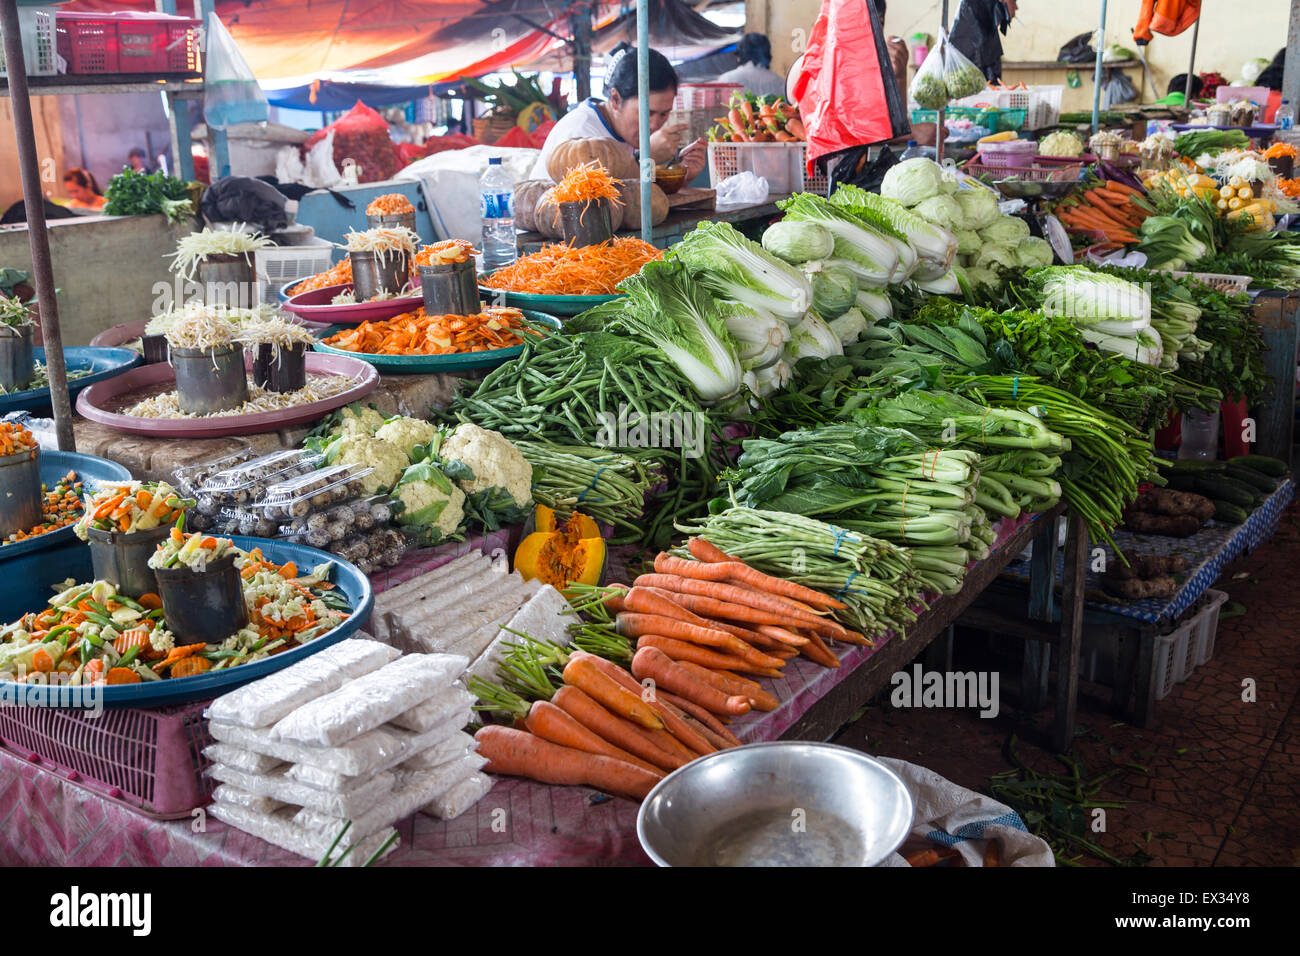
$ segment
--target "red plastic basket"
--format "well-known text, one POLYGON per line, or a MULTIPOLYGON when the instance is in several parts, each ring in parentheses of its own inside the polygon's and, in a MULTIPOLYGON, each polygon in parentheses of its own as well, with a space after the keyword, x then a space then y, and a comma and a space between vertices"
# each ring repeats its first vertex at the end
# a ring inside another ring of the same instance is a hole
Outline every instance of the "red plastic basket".
POLYGON ((66 61, 68 74, 95 74, 196 73, 200 71, 199 46, 200 20, 144 14, 107 14, 91 15, 59 13, 56 19, 56 38, 59 55, 66 61))
POLYGON ((210 763, 201 750, 213 742, 202 714, 211 700, 148 709, 106 709, 96 718, 86 711, 30 707, 0 707, 0 741, 8 752, 38 765, 96 793, 157 819, 181 818, 208 801, 215 783, 203 774, 210 763))
POLYGON ((680 85, 675 96, 673 109, 677 111, 699 109, 722 106, 728 102, 733 92, 744 89, 742 85, 731 83, 693 83, 680 85))
POLYGON ((965 165, 965 171, 972 176, 987 174, 996 179, 1015 177, 1025 181, 1046 182, 1073 182, 1078 180, 1084 164, 1076 159, 1035 155, 1027 158, 1029 162, 1017 157, 1017 165, 988 164, 981 161, 987 155, 982 152, 965 165))

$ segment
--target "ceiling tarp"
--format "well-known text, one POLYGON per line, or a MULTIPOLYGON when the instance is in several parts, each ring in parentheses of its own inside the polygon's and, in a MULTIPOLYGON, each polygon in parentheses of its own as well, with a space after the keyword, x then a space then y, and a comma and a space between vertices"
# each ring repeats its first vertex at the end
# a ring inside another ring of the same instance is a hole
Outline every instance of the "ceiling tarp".
POLYGON ((265 89, 264 93, 271 106, 316 111, 347 111, 359 100, 374 109, 402 104, 424 98, 441 89, 432 85, 400 86, 323 80, 311 84, 277 89, 265 89))

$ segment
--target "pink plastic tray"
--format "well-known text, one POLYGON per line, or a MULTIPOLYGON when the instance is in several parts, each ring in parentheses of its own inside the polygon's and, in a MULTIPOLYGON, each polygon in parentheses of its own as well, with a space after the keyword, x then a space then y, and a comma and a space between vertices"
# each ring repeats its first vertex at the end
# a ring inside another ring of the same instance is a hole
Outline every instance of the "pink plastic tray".
MULTIPOLYGON (((170 364, 161 362, 139 367, 127 373, 86 388, 78 396, 76 410, 83 417, 127 433, 166 438, 207 438, 253 434, 311 422, 331 411, 365 396, 379 385, 379 373, 373 366, 359 359, 338 355, 310 352, 306 356, 307 373, 346 375, 357 382, 355 386, 331 398, 288 409, 243 415, 196 419, 147 419, 122 414, 119 410, 149 397, 174 388, 174 372, 170 364)), ((246 368, 251 369, 252 358, 245 355, 246 368)))
POLYGON ((406 296, 393 299, 349 305, 330 305, 331 300, 336 296, 353 288, 352 284, 344 284, 308 291, 292 297, 282 305, 284 309, 304 319, 331 324, 360 324, 367 321, 381 321, 415 309, 423 305, 423 295, 406 296))

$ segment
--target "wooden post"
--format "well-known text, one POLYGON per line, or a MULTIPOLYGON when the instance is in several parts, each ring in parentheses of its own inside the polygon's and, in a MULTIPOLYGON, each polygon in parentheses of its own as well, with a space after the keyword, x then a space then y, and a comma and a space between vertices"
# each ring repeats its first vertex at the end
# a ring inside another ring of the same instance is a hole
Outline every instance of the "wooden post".
POLYGON ((1300 103, 1300 0, 1291 0, 1286 48, 1286 55, 1281 93, 1281 98, 1289 101, 1293 109, 1300 103))
POLYGON ((1071 511, 1064 564, 1061 621, 1057 672, 1056 713, 1052 737, 1054 749, 1059 752, 1066 752, 1072 747, 1076 711, 1085 591, 1085 583, 1089 538, 1088 530, 1081 517, 1071 511))
POLYGON ((1290 464, 1292 460, 1292 436, 1295 425, 1295 375, 1297 350, 1300 345, 1300 293, 1262 292, 1255 300, 1253 316, 1269 349, 1263 357, 1273 387, 1271 393, 1264 398, 1260 407, 1253 410, 1256 428, 1256 443, 1252 450, 1260 454, 1280 459, 1290 464))
MULTIPOLYGON (((1043 521, 1044 527, 1034 539, 1030 570, 1028 615, 1031 620, 1051 622, 1055 617, 1054 595, 1057 558, 1059 554, 1057 519, 1043 521)), ((1036 711, 1044 707, 1047 697, 1052 646, 1038 641, 1025 641, 1022 671, 1022 705, 1028 711, 1036 711)))

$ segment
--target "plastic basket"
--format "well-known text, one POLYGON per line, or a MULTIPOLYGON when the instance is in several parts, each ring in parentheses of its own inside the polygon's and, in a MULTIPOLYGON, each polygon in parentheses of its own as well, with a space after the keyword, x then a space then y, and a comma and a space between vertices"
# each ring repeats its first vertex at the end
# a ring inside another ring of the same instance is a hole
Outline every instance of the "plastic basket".
POLYGON ((727 103, 733 92, 743 89, 742 85, 731 83, 702 83, 698 84, 684 84, 678 87, 672 110, 678 111, 718 107, 727 103))
POLYGON ((202 714, 210 700, 150 709, 132 708, 104 710, 97 718, 85 711, 34 707, 0 707, 0 740, 7 751, 53 772, 74 783, 157 819, 183 817, 208 801, 215 782, 203 775, 210 762, 201 751, 213 742, 202 714))
POLYGON ((1211 659, 1214 647, 1219 616, 1222 605, 1229 599, 1227 593, 1208 588, 1203 599, 1206 603, 1193 619, 1193 643, 1189 653, 1194 662, 1193 666, 1201 666, 1211 659))
POLYGON ((766 179, 772 195, 781 195, 802 192, 814 192, 825 196, 829 184, 828 177, 819 171, 812 176, 805 176, 806 143, 709 143, 708 160, 711 187, 716 188, 721 181, 747 170, 766 179))
POLYGON ((977 144, 978 162, 982 165, 993 168, 1017 167, 1030 163, 1037 150, 1037 144, 1027 140, 1008 141, 977 144))
MULTIPOLYGON (((55 34, 55 11, 51 8, 19 6, 18 11, 19 25, 26 76, 49 76, 58 74, 55 34)), ((0 77, 8 76, 3 45, 3 31, 0 29, 0 77)))
MULTIPOLYGON (((995 107, 965 107, 953 106, 945 109, 945 121, 952 119, 969 119, 973 124, 987 128, 992 132, 1015 131, 1023 128, 1026 112, 1020 109, 1002 109, 995 107)), ((911 123, 937 123, 938 111, 917 109, 911 112, 911 123)))
POLYGON ((1024 130, 1035 130, 1055 125, 1059 122, 1064 86, 1043 85, 1030 87, 1022 90, 1000 90, 988 89, 978 94, 955 101, 955 106, 992 106, 1000 109, 1025 110, 1024 130))
POLYGON ((1189 621, 1169 634, 1156 636, 1155 643, 1153 669, 1156 692, 1155 696, 1156 700, 1163 700, 1172 692, 1174 685, 1185 678, 1184 672, 1187 665, 1189 640, 1191 635, 1191 625, 1189 621))
POLYGON ((1247 291, 1251 280, 1249 276, 1173 271, 1169 273, 1176 278, 1191 278, 1218 291, 1228 293, 1243 293, 1247 291))
POLYGON ((94 15, 59 13, 56 22, 58 54, 67 61, 67 72, 71 74, 95 74, 194 73, 200 71, 199 46, 200 21, 154 14, 110 14, 94 15))
POLYGON ((309 277, 328 270, 333 264, 332 257, 333 245, 326 243, 322 245, 279 247, 256 250, 254 256, 258 302, 275 303, 277 291, 289 282, 309 277))
POLYGON ((1012 177, 1035 182, 1078 182, 1084 166, 1082 162, 1074 159, 1034 155, 1029 157, 1019 156, 1014 158, 1017 162, 1004 164, 986 162, 990 156, 983 151, 987 146, 996 144, 986 144, 978 155, 966 165, 965 170, 971 176, 985 174, 997 179, 1012 177))

